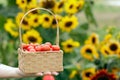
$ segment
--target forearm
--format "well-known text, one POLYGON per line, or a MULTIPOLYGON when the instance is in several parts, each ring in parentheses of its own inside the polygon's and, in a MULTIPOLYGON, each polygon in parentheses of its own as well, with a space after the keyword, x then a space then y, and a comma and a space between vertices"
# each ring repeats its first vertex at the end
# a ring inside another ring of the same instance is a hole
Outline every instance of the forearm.
POLYGON ((22 77, 22 74, 19 74, 19 69, 17 68, 12 67, 1 64, 0 65, 0 78, 18 78, 22 77))
MULTIPOLYGON (((28 74, 24 73, 20 70, 18 69, 20 68, 11 67, 6 65, 0 64, 0 78, 18 78, 29 77, 33 77, 42 76, 43 74, 44 73, 38 72, 40 73, 35 73, 31 74, 33 73, 28 74)), ((44 74, 49 74, 58 75, 58 73, 56 72, 45 72, 44 74)))

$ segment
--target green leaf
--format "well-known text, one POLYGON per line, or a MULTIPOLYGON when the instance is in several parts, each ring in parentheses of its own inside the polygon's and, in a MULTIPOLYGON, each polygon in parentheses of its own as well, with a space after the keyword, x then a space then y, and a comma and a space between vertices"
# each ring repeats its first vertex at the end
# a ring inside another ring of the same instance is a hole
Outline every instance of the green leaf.
POLYGON ((8 7, 13 6, 18 6, 16 4, 16 0, 7 0, 8 2, 8 7))
POLYGON ((69 80, 69 75, 71 71, 66 69, 65 68, 63 72, 59 72, 61 73, 57 76, 56 75, 56 80, 69 80))
POLYGON ((0 9, 4 8, 3 7, 2 3, 1 5, 0 3, 0 9))
POLYGON ((67 40, 67 39, 71 38, 69 34, 70 33, 62 32, 60 34, 60 40, 63 41, 67 40))
POLYGON ((89 28, 89 24, 88 23, 84 23, 80 25, 81 29, 88 30, 89 28))
POLYGON ((80 28, 79 30, 75 30, 70 33, 70 36, 74 39, 72 40, 79 41, 81 45, 83 45, 85 40, 87 39, 88 35, 87 36, 86 31, 82 31, 82 29, 80 32, 80 28))
POLYGON ((75 66, 71 64, 72 65, 68 65, 64 66, 64 69, 70 69, 68 70, 76 69, 76 66, 75 66))
POLYGON ((4 24, 6 20, 6 18, 4 16, 0 15, 0 30, 3 30, 4 28, 4 24))
POLYGON ((86 0, 86 3, 84 7, 84 12, 88 21, 88 23, 90 23, 95 24, 93 25, 97 27, 98 26, 93 14, 92 9, 92 8, 91 4, 89 0, 86 0))
POLYGON ((56 40, 56 29, 54 29, 50 28, 46 29, 40 26, 39 28, 38 26, 37 30, 40 32, 40 36, 41 35, 43 39, 43 43, 48 42, 52 42, 50 43, 55 44, 56 40))
POLYGON ((82 69, 82 70, 90 68, 96 68, 96 66, 92 63, 86 63, 88 64, 83 64, 85 65, 81 67, 82 69))
POLYGON ((13 6, 9 7, 5 7, 0 10, 0 15, 1 15, 5 17, 14 17, 12 18, 16 17, 17 13, 20 11, 17 6, 13 6))

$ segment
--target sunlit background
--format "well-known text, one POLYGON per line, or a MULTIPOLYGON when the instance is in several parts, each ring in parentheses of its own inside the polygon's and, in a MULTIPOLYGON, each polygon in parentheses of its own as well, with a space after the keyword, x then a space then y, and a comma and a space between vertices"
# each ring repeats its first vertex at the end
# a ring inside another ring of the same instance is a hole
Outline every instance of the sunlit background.
MULTIPOLYGON (((19 36, 19 32, 18 32, 20 24, 20 21, 24 14, 31 9, 33 9, 37 7, 40 7, 48 9, 52 11, 55 15, 59 23, 59 27, 60 31, 59 36, 60 34, 60 44, 59 42, 60 47, 64 52, 64 61, 63 59, 64 71, 60 72, 58 76, 55 76, 56 80, 119 80, 120 78, 120 63, 119 65, 120 59, 120 0, 0 0, 0 62, 7 65, 15 67, 19 66, 18 65, 18 58, 17 60, 18 55, 17 50, 20 44, 19 36)), ((22 26, 22 41, 27 44, 30 43, 37 43, 42 44, 46 42, 50 42, 55 45, 56 33, 56 23, 54 18, 52 15, 45 11, 39 10, 35 10, 30 13, 23 19, 22 26)), ((37 77, 36 78, 32 78, 10 79, 0 79, 1 80, 42 80, 42 77, 37 77)))

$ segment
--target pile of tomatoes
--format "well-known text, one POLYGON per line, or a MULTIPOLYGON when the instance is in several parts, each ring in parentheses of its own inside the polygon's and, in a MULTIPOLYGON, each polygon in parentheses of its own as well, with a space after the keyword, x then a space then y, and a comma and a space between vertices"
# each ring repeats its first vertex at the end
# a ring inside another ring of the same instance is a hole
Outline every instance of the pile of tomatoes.
POLYGON ((22 47, 24 51, 34 52, 45 51, 59 51, 60 49, 59 45, 53 45, 49 42, 47 42, 43 44, 32 44, 34 43, 26 44, 22 44, 22 47))

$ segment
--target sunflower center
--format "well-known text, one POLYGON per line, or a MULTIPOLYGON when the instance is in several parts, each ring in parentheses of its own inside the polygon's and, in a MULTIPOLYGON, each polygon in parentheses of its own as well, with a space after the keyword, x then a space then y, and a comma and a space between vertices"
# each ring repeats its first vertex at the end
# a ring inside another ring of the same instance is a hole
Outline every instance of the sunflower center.
POLYGON ((31 0, 27 0, 28 3, 32 1, 31 0))
POLYGON ((90 71, 89 73, 88 71, 85 75, 87 76, 85 77, 90 77, 91 75, 90 71))
POLYGON ((86 49, 87 54, 88 53, 92 53, 92 50, 90 49, 86 49))
POLYGON ((28 22, 25 20, 24 19, 22 23, 25 25, 28 25, 28 22))
POLYGON ((37 39, 35 37, 31 36, 29 36, 28 39, 30 42, 37 42, 37 39))
POLYGON ((78 9, 79 9, 79 6, 75 7, 78 9))
POLYGON ((72 24, 72 22, 70 21, 65 24, 66 27, 70 27, 72 24))
POLYGON ((72 3, 69 7, 70 9, 74 7, 73 6, 72 3))
POLYGON ((106 49, 105 52, 106 54, 110 54, 109 53, 106 49))
POLYGON ((23 3, 24 3, 24 0, 20 1, 23 3))
POLYGON ((73 46, 70 44, 67 45, 68 48, 72 48, 73 46))
POLYGON ((38 22, 38 19, 35 19, 34 22, 38 22))
POLYGON ((82 5, 79 5, 75 8, 79 9, 81 6, 82 5))
POLYGON ((43 1, 43 7, 46 8, 53 8, 55 4, 55 1, 53 0, 47 0, 43 1))
POLYGON ((35 10, 30 13, 36 14, 39 12, 36 10, 35 10))
POLYGON ((56 20, 54 19, 53 18, 52 24, 55 25, 56 24, 56 20))
POLYGON ((94 42, 95 44, 96 39, 94 36, 92 39, 93 44, 94 42))
POLYGON ((49 18, 47 17, 43 18, 46 20, 44 21, 49 21, 49 18))
POLYGON ((111 43, 110 48, 112 51, 116 51, 118 48, 119 47, 115 44, 112 44, 111 43))
POLYGON ((118 52, 118 55, 120 55, 120 52, 118 52))
POLYGON ((95 80, 111 80, 106 76, 101 76, 97 79, 95 80))
POLYGON ((64 3, 62 2, 61 2, 58 7, 59 8, 63 7, 64 3))

